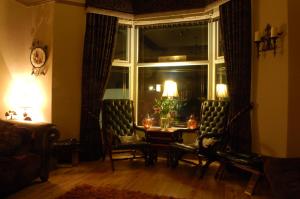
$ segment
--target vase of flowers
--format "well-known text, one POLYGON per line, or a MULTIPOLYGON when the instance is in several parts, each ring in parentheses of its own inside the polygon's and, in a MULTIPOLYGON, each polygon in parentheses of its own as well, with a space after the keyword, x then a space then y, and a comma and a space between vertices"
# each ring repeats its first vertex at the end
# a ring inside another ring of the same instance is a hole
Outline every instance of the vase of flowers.
POLYGON ((172 122, 173 121, 176 114, 177 104, 178 104, 176 99, 172 99, 164 97, 163 97, 159 99, 155 99, 154 108, 153 106, 154 112, 155 114, 159 114, 160 122, 160 126, 162 129, 166 129, 170 127, 172 122))

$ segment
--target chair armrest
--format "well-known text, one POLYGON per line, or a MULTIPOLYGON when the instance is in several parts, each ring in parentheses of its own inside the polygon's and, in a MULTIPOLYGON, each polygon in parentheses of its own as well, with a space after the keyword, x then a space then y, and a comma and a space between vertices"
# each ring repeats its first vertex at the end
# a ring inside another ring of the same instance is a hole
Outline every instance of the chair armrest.
POLYGON ((218 138, 222 136, 224 134, 222 133, 217 133, 207 132, 209 133, 204 133, 199 136, 199 139, 208 138, 218 138))
POLYGON ((200 148, 204 148, 202 147, 209 149, 215 146, 215 144, 220 142, 222 137, 222 133, 205 133, 201 135, 200 135, 198 139, 199 145, 200 148), (203 139, 208 139, 206 140, 203 139))
POLYGON ((140 126, 134 125, 134 129, 137 130, 143 131, 144 133, 145 129, 145 128, 140 126))

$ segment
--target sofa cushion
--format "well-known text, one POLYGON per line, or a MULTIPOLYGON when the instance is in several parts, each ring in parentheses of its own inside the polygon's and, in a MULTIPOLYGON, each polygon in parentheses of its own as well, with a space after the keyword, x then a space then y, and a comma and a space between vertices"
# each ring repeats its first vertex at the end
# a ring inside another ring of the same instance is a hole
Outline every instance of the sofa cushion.
POLYGON ((6 131, 7 129, 12 127, 13 125, 14 127, 14 124, 6 122, 5 122, 2 120, 0 120, 0 132, 6 131))
POLYGON ((16 154, 22 154, 30 151, 31 139, 30 133, 27 129, 14 126, 10 126, 10 127, 5 129, 4 131, 0 131, 0 156, 8 156, 16 154))
POLYGON ((0 199, 2 194, 8 193, 17 189, 29 183, 39 175, 40 170, 41 166, 40 162, 41 162, 40 156, 35 154, 29 153, 25 154, 16 156, 12 156, 0 157, 0 188, 1 186, 0 193, 0 199))
POLYGON ((22 137, 15 129, 15 127, 11 126, 13 127, 8 128, 0 133, 0 156, 8 156, 13 155, 22 142, 22 137))

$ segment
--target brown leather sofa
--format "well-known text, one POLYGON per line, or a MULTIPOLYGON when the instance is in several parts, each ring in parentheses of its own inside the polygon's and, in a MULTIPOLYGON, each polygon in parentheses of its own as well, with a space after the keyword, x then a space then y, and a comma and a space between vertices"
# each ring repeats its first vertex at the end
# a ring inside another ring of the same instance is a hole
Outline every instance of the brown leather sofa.
POLYGON ((49 163, 51 152, 51 146, 53 142, 58 139, 59 133, 53 124, 43 123, 32 123, 18 122, 6 120, 0 120, 0 198, 21 188, 29 184, 38 177, 43 181, 47 181, 49 174, 49 163))
POLYGON ((282 158, 268 157, 264 157, 264 171, 267 178, 271 186, 273 194, 274 195, 276 199, 295 199, 300 197, 300 158, 282 158))

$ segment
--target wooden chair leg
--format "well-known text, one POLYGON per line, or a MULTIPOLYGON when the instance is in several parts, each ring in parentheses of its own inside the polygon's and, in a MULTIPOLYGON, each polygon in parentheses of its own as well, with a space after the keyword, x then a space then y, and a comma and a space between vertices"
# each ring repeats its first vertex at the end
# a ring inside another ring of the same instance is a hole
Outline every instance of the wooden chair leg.
POLYGON ((208 160, 207 159, 205 163, 201 168, 201 170, 199 178, 202 179, 203 178, 205 173, 206 173, 206 169, 207 170, 209 166, 212 161, 208 160))
POLYGON ((131 159, 136 159, 136 150, 133 150, 133 158, 131 159))
POLYGON ((224 162, 220 162, 220 165, 215 175, 215 179, 217 180, 221 180, 223 178, 225 169, 226 166, 224 162))
POLYGON ((260 174, 252 173, 251 177, 248 183, 245 191, 243 192, 246 194, 250 196, 254 193, 255 188, 260 177, 260 174))
POLYGON ((115 169, 112 155, 112 151, 110 149, 109 151, 109 156, 111 164, 111 168, 113 172, 115 169))

